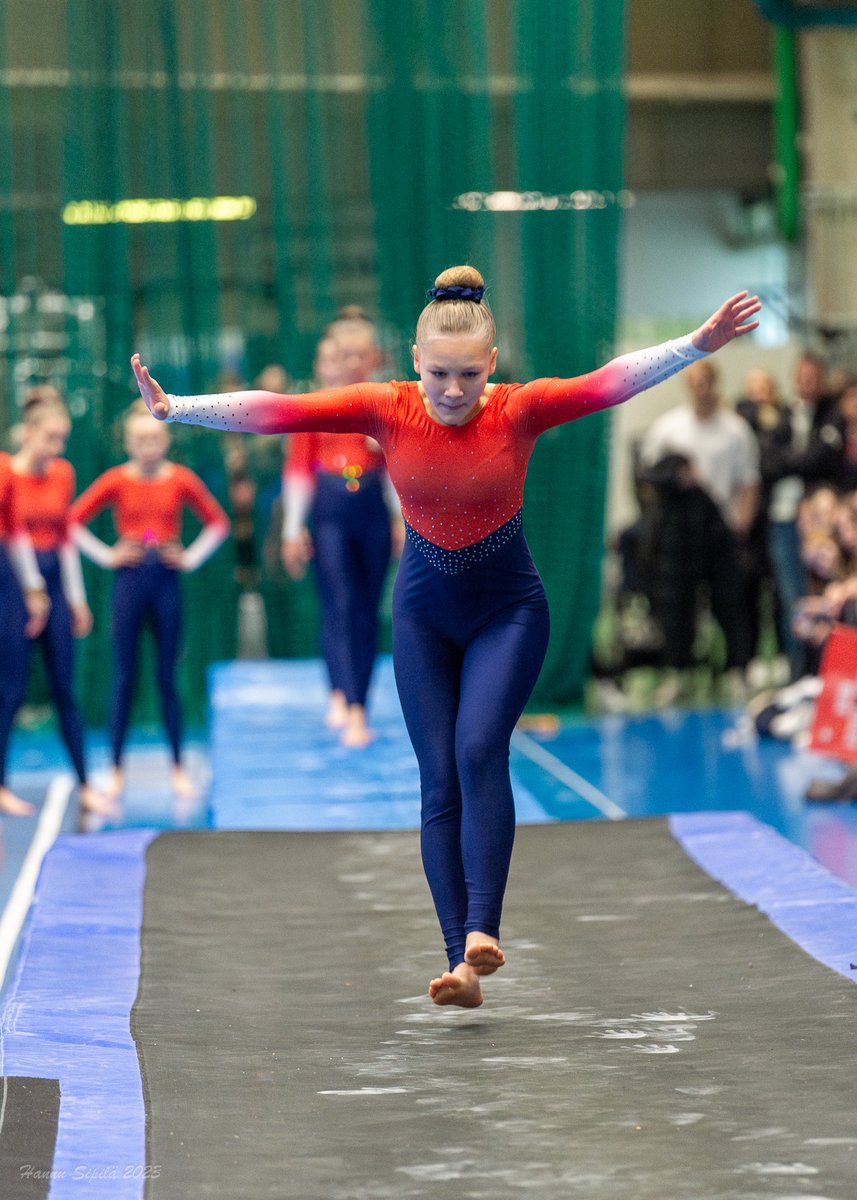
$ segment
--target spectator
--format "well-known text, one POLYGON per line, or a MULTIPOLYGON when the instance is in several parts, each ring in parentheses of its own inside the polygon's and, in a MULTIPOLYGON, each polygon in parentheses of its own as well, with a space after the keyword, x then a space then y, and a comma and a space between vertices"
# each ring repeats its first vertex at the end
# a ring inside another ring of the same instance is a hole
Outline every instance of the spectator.
MULTIPOLYGON (((747 537, 757 513, 759 500, 758 448, 748 424, 721 401, 716 367, 707 359, 692 364, 685 374, 691 401, 671 409, 655 421, 644 438, 640 456, 644 472, 670 496, 669 509, 680 500, 693 506, 687 524, 670 545, 649 537, 649 573, 661 582, 652 597, 656 617, 665 625, 664 665, 676 672, 691 665, 692 634, 702 583, 707 585, 713 615, 723 631, 726 644, 726 667, 735 697, 743 690, 743 673, 752 655, 740 599, 739 543, 747 537), (667 561, 680 544, 689 560, 674 570, 667 561), (689 529, 693 535, 689 546, 686 542, 689 529), (703 504, 700 492, 712 503, 703 504)), ((667 699, 680 690, 680 683, 674 678, 666 684, 667 699)), ((662 495, 655 522, 664 520, 665 508, 662 495)))
POLYGON ((757 651, 767 603, 771 606, 777 634, 778 649, 785 650, 786 641, 782 628, 782 616, 769 548, 771 495, 774 482, 770 473, 770 463, 777 460, 790 443, 791 426, 788 408, 780 392, 776 378, 770 371, 755 367, 746 376, 743 395, 736 403, 736 412, 746 420, 753 431, 758 445, 761 481, 759 506, 746 536, 739 544, 739 566, 741 577, 742 605, 748 625, 747 635, 753 654, 757 651))

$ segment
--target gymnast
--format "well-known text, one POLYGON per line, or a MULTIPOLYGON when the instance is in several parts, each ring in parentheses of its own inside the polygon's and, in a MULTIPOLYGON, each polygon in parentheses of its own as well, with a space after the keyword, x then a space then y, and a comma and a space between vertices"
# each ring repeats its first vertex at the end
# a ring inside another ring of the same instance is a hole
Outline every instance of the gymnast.
POLYGON ((20 447, 10 460, 15 503, 19 520, 31 538, 49 602, 48 618, 38 635, 28 637, 26 623, 13 597, 10 610, 4 610, 4 635, 9 640, 5 651, 14 665, 0 725, 0 746, 5 751, 11 722, 25 695, 33 642, 39 642, 62 736, 78 779, 78 800, 81 813, 109 814, 113 809, 108 799, 88 782, 82 717, 74 693, 74 639, 87 636, 92 626, 92 615, 87 603, 78 550, 69 536, 68 515, 76 484, 73 466, 62 457, 71 428, 69 414, 59 393, 51 385, 32 389, 23 405, 20 447))
POLYGON ((196 791, 181 761, 182 712, 174 674, 181 643, 181 597, 179 575, 200 568, 227 537, 231 525, 224 511, 198 477, 186 467, 166 460, 171 438, 166 427, 153 425, 145 405, 139 399, 124 418, 124 442, 129 461, 105 471, 75 501, 68 516, 71 535, 84 554, 99 565, 115 572, 112 600, 113 681, 110 704, 109 727, 113 766, 108 796, 117 800, 124 788, 123 758, 137 673, 139 642, 144 624, 150 624, 157 649, 157 680, 164 723, 172 755, 171 787, 179 798, 193 799, 196 791), (118 538, 109 546, 85 526, 107 507, 112 510, 118 538), (180 542, 182 513, 187 507, 196 515, 204 527, 186 549, 180 542))
MULTIPOLYGON (((283 477, 283 565, 291 578, 301 578, 311 558, 320 593, 322 653, 331 685, 326 722, 330 728, 341 730, 340 742, 347 747, 366 748, 374 736, 367 722, 366 703, 377 649, 378 613, 393 543, 393 530, 402 525, 397 503, 392 514, 388 508, 389 490, 384 458, 376 441, 356 433, 301 433, 289 437, 283 477)), ((370 380, 378 371, 383 360, 374 325, 360 310, 349 306, 328 328, 316 349, 314 373, 323 390, 370 380)))
POLYGON ((523 536, 521 508, 527 463, 538 435, 550 428, 616 405, 757 327, 758 298, 743 292, 729 299, 700 327, 685 337, 618 358, 591 373, 572 379, 539 379, 526 384, 489 384, 497 360, 496 334, 481 275, 471 267, 455 267, 440 274, 417 323, 413 362, 419 381, 362 384, 301 396, 248 391, 209 396, 178 397, 165 394, 136 355, 131 359, 140 390, 154 417, 232 430, 275 433, 320 430, 364 433, 379 441, 401 502, 407 537, 393 595, 393 660, 400 701, 419 765, 422 797, 421 846, 424 867, 446 946, 450 968, 429 983, 429 995, 436 1004, 474 1008, 483 1002, 481 979, 505 964, 499 936, 501 911, 514 838, 515 816, 509 772, 509 740, 541 668, 548 640, 548 614, 544 590, 523 536))

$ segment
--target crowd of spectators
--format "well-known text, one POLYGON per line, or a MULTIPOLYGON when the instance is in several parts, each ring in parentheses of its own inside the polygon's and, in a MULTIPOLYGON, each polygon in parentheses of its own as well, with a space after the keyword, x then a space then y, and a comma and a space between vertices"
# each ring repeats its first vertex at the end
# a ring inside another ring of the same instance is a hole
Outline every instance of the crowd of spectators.
POLYGON ((732 404, 723 396, 717 366, 704 359, 684 372, 688 400, 656 418, 635 449, 635 481, 640 517, 616 541, 622 576, 617 599, 616 637, 609 668, 611 696, 620 703, 627 669, 644 664, 658 669, 654 703, 665 705, 688 699, 701 664, 706 666, 717 694, 734 703, 744 702, 765 683, 788 684, 817 673, 821 649, 833 622, 857 620, 857 378, 829 370, 820 355, 805 351, 796 361, 787 395, 772 372, 757 367, 747 374, 741 396, 732 404), (700 636, 705 626, 719 631, 714 638, 700 636))

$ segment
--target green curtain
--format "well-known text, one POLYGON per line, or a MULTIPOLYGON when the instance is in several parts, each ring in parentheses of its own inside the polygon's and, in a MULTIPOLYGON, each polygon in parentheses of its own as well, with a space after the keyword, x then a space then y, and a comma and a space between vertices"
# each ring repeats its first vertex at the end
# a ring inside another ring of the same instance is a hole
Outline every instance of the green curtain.
MULTIPOLYGON (((107 0, 5 0, 0 12, 0 416, 9 428, 27 384, 50 378, 67 392, 75 422, 70 448, 81 486, 121 457, 121 415, 133 397, 127 358, 140 348, 170 391, 213 390, 278 362, 300 388, 309 381, 314 343, 340 305, 357 302, 379 317, 391 376, 407 374, 414 322, 435 275, 451 262, 472 261, 484 271, 501 333, 500 377, 580 374, 610 357, 614 325, 622 163, 623 0, 271 0, 150 0, 140 6, 107 0)), ((179 429, 174 455, 194 468, 236 516, 239 534, 201 572, 185 581, 187 616, 181 686, 193 717, 203 715, 207 663, 234 655, 240 590, 263 591, 272 654, 316 654, 317 615, 312 585, 287 582, 277 564, 277 499, 281 446, 277 439, 235 439, 195 429, 179 429)), ((549 591, 553 623, 551 650, 534 701, 542 705, 573 702, 581 695, 599 594, 608 422, 598 416, 547 435, 537 448, 527 488, 525 527, 549 591)), ((80 650, 80 682, 90 721, 103 722, 110 657, 108 631, 109 577, 86 568, 97 628, 80 650)), ((150 674, 141 688, 138 713, 155 712, 150 674)))

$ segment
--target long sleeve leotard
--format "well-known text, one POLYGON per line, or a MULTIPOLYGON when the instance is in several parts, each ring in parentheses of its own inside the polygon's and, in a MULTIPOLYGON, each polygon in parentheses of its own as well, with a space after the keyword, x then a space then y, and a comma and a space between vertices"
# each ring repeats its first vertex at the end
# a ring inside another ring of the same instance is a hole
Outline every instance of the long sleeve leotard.
POLYGON ((102 566, 111 565, 111 548, 82 528, 105 508, 112 508, 117 533, 120 538, 137 542, 149 549, 180 540, 183 509, 189 508, 205 527, 184 553, 184 570, 197 569, 216 549, 229 533, 229 518, 199 478, 187 468, 179 464, 170 463, 154 477, 141 476, 124 464, 109 469, 96 479, 74 502, 67 518, 74 536, 86 554, 102 566))
POLYGON ((509 772, 509 740, 541 668, 548 640, 547 600, 523 535, 520 513, 527 465, 537 436, 550 428, 622 402, 701 357, 688 338, 614 360, 599 370, 573 380, 542 379, 526 384, 502 384, 492 387, 482 407, 463 425, 447 426, 432 418, 418 383, 363 384, 298 397, 257 392, 211 397, 171 398, 168 418, 229 429, 263 432, 330 431, 360 433, 378 440, 401 503, 408 538, 394 585, 392 609, 393 661, 402 709, 421 772, 421 853, 452 970, 463 961, 469 932, 498 937, 503 896, 514 839, 515 811, 509 772))
POLYGON ((9 562, 22 592, 43 588, 44 583, 38 568, 31 540, 19 511, 14 475, 11 468, 11 461, 8 454, 0 453, 0 541, 5 547, 9 562))

